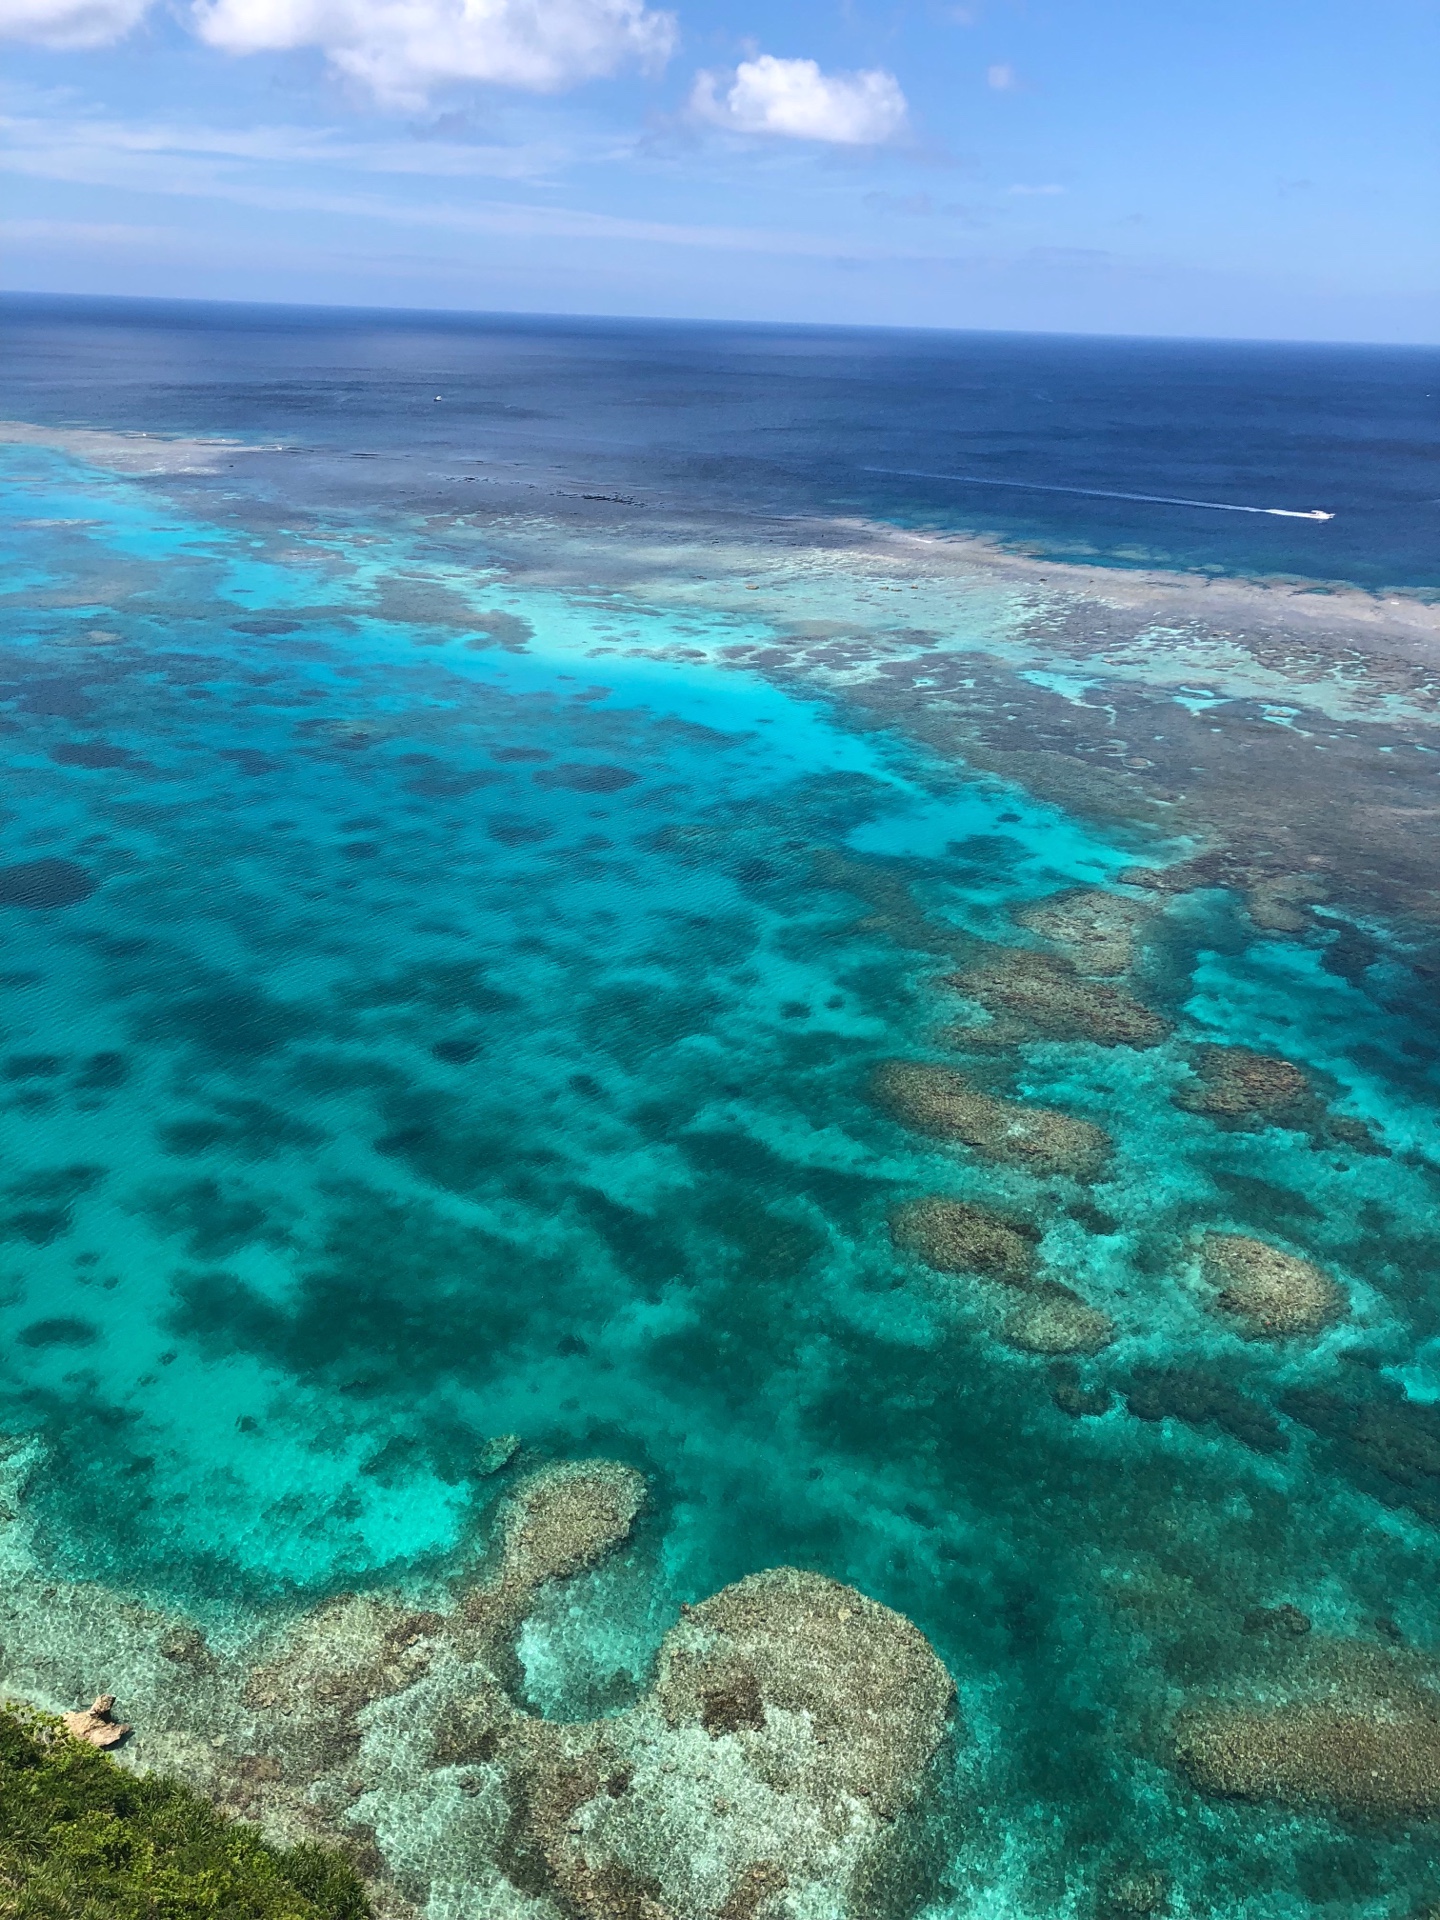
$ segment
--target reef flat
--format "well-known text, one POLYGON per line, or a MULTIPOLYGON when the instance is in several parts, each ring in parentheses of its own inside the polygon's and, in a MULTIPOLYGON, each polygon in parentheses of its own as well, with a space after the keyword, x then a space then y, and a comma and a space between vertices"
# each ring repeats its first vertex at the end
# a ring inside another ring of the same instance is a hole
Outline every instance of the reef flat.
POLYGON ((1434 1904, 1440 1707, 1440 1132, 1436 1120, 1433 611, 1418 601, 1047 565, 990 547, 838 522, 760 522, 580 496, 584 475, 471 483, 385 459, 75 430, 6 440, 9 803, 0 855, 0 1410, 9 1445, 0 1546, 0 1690, 58 1713, 114 1693, 125 1767, 178 1776, 277 1842, 345 1846, 380 1914, 440 1920, 945 1920, 1161 1913, 1406 1920, 1434 1904))

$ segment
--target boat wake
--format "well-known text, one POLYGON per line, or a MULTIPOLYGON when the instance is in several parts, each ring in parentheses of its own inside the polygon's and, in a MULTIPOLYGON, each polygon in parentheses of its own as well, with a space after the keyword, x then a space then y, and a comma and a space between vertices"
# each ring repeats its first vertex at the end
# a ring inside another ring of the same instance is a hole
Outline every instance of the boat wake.
POLYGON ((1138 493, 973 476, 947 474, 918 470, 867 466, 862 471, 901 477, 919 477, 959 484, 1010 488, 1182 506, 1210 510, 1249 513, 1316 521, 1329 521, 1335 517, 1333 513, 1322 510, 1298 510, 1196 500, 1180 497, 1147 495, 1138 493))

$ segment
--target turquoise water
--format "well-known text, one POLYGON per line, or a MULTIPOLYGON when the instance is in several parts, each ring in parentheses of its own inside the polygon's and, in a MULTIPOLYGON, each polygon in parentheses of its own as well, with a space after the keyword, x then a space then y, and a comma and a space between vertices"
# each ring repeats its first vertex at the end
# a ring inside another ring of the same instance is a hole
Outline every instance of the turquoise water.
MULTIPOLYGON (((976 937, 1025 947, 1024 908, 1075 886, 1152 899, 1120 876, 1191 851, 1144 828, 1088 823, 726 658, 772 637, 732 596, 536 584, 448 520, 316 518, 287 501, 183 495, 36 449, 5 449, 8 778, 0 894, 4 1206, 0 1229, 0 1417, 43 1447, 27 1496, 50 1573, 191 1613, 219 1636, 358 1584, 425 1582, 456 1560, 487 1498, 486 1440, 513 1433, 540 1459, 600 1455, 639 1466, 653 1490, 644 1551, 531 1618, 519 1647, 529 1703, 560 1719, 638 1689, 678 1607, 762 1567, 799 1564, 848 1581, 916 1622, 958 1683, 957 1737, 907 1911, 935 1915, 1089 1914, 1121 1868, 1154 1867, 1177 1913, 1405 1915, 1433 1890, 1434 1827, 1207 1798, 1169 1760, 1164 1726, 1206 1691, 1255 1682, 1254 1607, 1298 1606, 1319 1638, 1433 1648, 1440 1512, 1436 1101, 1403 943, 1347 978, 1321 935, 1263 936, 1220 889, 1187 894, 1156 920, 1139 979, 1175 1037, 1147 1050, 1021 1036, 991 1051, 987 1085, 1106 1127, 1115 1153, 1094 1182, 1003 1165, 905 1130, 872 1097, 879 1061, 947 1058, 945 973, 976 937), (1033 1221, 1044 1266, 1113 1318, 1116 1340, 1072 1364, 1109 1410, 1078 1419, 1055 1403, 1052 1363, 1001 1339, 995 1288, 939 1277, 891 1242, 896 1204, 938 1192, 1033 1221), (1253 1234, 1320 1262, 1346 1289, 1349 1315, 1308 1342, 1256 1342, 1205 1306, 1187 1251, 1200 1230, 1253 1234), (1369 1126, 1359 1145, 1286 1124, 1235 1130, 1176 1103, 1197 1044, 1216 1041, 1281 1055, 1313 1071, 1333 1114, 1369 1126), (1188 1382, 1190 1416, 1136 1418, 1125 1397, 1157 1370, 1188 1382), (1396 1450, 1357 1442, 1352 1414, 1400 1408, 1396 1450)), ((971 647, 982 612, 958 605, 944 645, 971 647)))

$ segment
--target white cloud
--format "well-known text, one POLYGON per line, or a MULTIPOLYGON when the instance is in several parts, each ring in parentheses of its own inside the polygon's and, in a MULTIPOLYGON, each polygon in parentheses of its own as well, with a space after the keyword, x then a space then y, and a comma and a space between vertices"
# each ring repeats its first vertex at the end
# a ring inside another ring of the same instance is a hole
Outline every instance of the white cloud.
POLYGON ((149 0, 0 0, 0 36, 25 40, 60 49, 72 49, 105 45, 118 39, 131 29, 148 9, 149 0))
POLYGON ((644 0, 198 0, 193 13, 202 39, 233 54, 314 46, 324 52, 334 66, 392 104, 420 104, 434 86, 455 81, 488 82, 538 92, 556 91, 609 74, 631 62, 650 67, 662 66, 676 43, 675 16, 645 7, 644 0))
POLYGON ((908 107, 895 75, 880 69, 826 75, 815 61, 762 55, 739 65, 728 88, 721 92, 721 77, 709 72, 698 74, 691 100, 692 110, 710 121, 739 132, 776 135, 848 145, 877 145, 896 137, 906 126, 908 107))
MULTIPOLYGON (((446 82, 487 82, 537 92, 552 92, 613 73, 626 64, 661 67, 674 49, 677 31, 674 15, 637 0, 194 0, 190 20, 203 41, 232 54, 316 47, 340 70, 392 105, 421 106, 431 89, 446 82)), ((0 0, 0 35, 62 48, 97 46, 119 39, 141 20, 153 0, 0 0)))
POLYGON ((994 64, 987 69, 987 84, 992 90, 1001 91, 1013 90, 1017 84, 1017 76, 1014 68, 1008 64, 994 64))

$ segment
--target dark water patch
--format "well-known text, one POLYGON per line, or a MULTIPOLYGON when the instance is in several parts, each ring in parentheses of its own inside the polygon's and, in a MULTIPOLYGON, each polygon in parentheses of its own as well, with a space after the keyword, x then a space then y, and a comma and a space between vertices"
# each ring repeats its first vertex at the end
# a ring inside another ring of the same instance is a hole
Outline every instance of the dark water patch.
POLYGON ((1285 1231, 1300 1221, 1318 1221, 1324 1218, 1323 1209, 1300 1192, 1234 1169, 1212 1163, 1209 1168, 1210 1176, 1219 1192, 1231 1203, 1238 1215, 1255 1225, 1272 1227, 1278 1231, 1285 1231))
POLYGON ((281 1248, 289 1243, 290 1233, 269 1208, 234 1182, 203 1178, 152 1190, 145 1200, 145 1213, 158 1232, 183 1238, 188 1254, 196 1260, 220 1261, 254 1242, 281 1248))
POLYGON ((166 1151, 181 1158, 213 1153, 253 1160, 265 1159, 288 1150, 303 1151, 319 1146, 327 1137, 322 1129, 264 1100, 249 1098, 216 1101, 210 1113, 191 1115, 167 1122, 157 1128, 157 1137, 166 1151))
POLYGON ((21 1209, 0 1217, 0 1240, 22 1240, 37 1246, 49 1245, 69 1232, 74 1224, 72 1211, 65 1207, 21 1209))
POLYGON ((641 776, 627 769, 618 766, 571 764, 538 769, 532 777, 541 786, 590 794, 607 794, 623 790, 637 783, 641 776))
POLYGON ((40 1201, 53 1201, 69 1204, 96 1188, 106 1177, 108 1169, 100 1165, 88 1163, 71 1163, 51 1168, 35 1170, 10 1185, 7 1190, 11 1197, 40 1201))
POLYGON ((893 1178, 859 1168, 833 1169, 794 1160, 740 1129, 690 1127, 675 1142, 692 1166, 705 1175, 722 1177, 738 1189, 753 1194, 806 1198, 836 1223, 856 1222, 875 1196, 893 1191, 893 1178))
POLYGON ((485 961, 442 961, 417 964, 388 975, 374 976, 347 983, 336 996, 344 1006, 358 1009, 415 1006, 445 1013, 463 1013, 478 1017, 512 1011, 524 1005, 520 997, 491 983, 491 966, 485 961))
POLYGON ((326 1378, 333 1387, 366 1398, 391 1395, 412 1406, 415 1394, 450 1380, 476 1386, 503 1374, 521 1357, 558 1337, 580 1308, 564 1265, 476 1227, 461 1225, 419 1202, 404 1207, 378 1198, 357 1204, 330 1224, 320 1257, 299 1271, 293 1295, 282 1306, 230 1274, 180 1275, 169 1325, 211 1359, 244 1350, 303 1379, 326 1378))
POLYGON ((435 1042, 430 1049, 432 1056, 445 1064, 463 1066, 472 1063, 483 1051, 483 1042, 461 1038, 451 1038, 435 1042))
POLYGON ((582 1187, 573 1194, 572 1205, 589 1226, 599 1234, 618 1267, 653 1300, 669 1284, 685 1275, 688 1263, 682 1243, 675 1233, 676 1222, 658 1218, 616 1201, 596 1188, 582 1187))
POLYGON ((80 722, 92 719, 91 685, 77 676, 37 675, 25 681, 0 683, 0 701, 12 703, 22 710, 38 717, 80 722))
POLYGON ((312 1029, 314 1021, 305 1010, 239 982, 219 984, 204 990, 178 995, 162 1005, 154 1004, 141 1022, 142 1031, 150 1038, 190 1044, 220 1062, 245 1063, 282 1048, 312 1029))
POLYGON ((34 1322, 20 1330, 15 1337, 17 1344, 34 1349, 43 1349, 61 1347, 85 1347, 95 1344, 100 1338, 99 1330, 93 1323, 76 1318, 55 1317, 34 1322))
POLYGON ((84 1092, 115 1090, 129 1078, 130 1067, 123 1054, 112 1050, 102 1050, 91 1055, 77 1068, 72 1083, 76 1090, 84 1092))
POLYGON ((65 1057, 60 1055, 38 1053, 9 1056, 4 1062, 3 1073, 6 1080, 24 1080, 36 1078, 50 1078, 62 1072, 65 1065, 65 1057))
POLYGON ((258 778, 281 770, 284 762, 272 754, 256 749, 248 748, 219 749, 217 757, 233 766, 237 772, 248 778, 258 778))
POLYGON ((49 757, 59 765, 99 770, 104 769, 129 768, 137 771, 149 770, 146 762, 128 750, 99 742, 61 743, 50 750, 49 757))
POLYGON ((1327 1441, 1326 1462, 1362 1491, 1391 1507, 1406 1506, 1431 1526, 1440 1527, 1440 1404, 1414 1403, 1399 1390, 1378 1382, 1371 1388, 1292 1388, 1280 1397, 1281 1411, 1327 1441))
POLYGON ((304 622, 289 615, 277 614, 255 614, 230 618, 229 625, 237 632, 258 637, 276 637, 304 630, 304 622))
POLYGON ((490 838, 502 845, 516 847, 538 844, 554 836, 555 828, 550 822, 513 815, 492 817, 487 823, 487 832, 490 838))
POLYGON ((479 1115, 465 1102, 438 1090, 425 1093, 416 1091, 385 1102, 386 1130, 372 1142, 378 1154, 401 1161, 420 1181, 468 1197, 505 1193, 517 1196, 527 1191, 535 1169, 558 1164, 558 1156, 534 1138, 519 1144, 506 1114, 479 1115))
POLYGON ((681 989, 621 983, 597 989, 579 1011, 580 1030, 597 1049, 613 1054, 619 1061, 632 1063, 653 1053, 657 1048, 671 1046, 692 1035, 712 1033, 717 1026, 725 1007, 718 995, 702 987, 681 989))
POLYGON ((503 778, 497 770, 485 768, 466 770, 447 766, 429 755, 403 756, 405 763, 428 762, 403 783, 406 792, 419 797, 443 799, 462 798, 503 778))
POLYGON ((97 883, 84 867, 62 858, 48 857, 0 867, 0 906, 19 906, 51 911, 87 900, 95 891, 97 883))
POLYGON ((1276 1417, 1265 1405, 1238 1389, 1223 1376, 1201 1367, 1141 1368, 1125 1389, 1128 1411, 1142 1420, 1157 1422, 1170 1416, 1197 1430, 1218 1430, 1260 1454, 1283 1453, 1290 1442, 1276 1417))
POLYGON ((538 747, 511 746, 491 748, 491 758, 500 763, 535 763, 548 761, 553 757, 550 750, 538 747))

